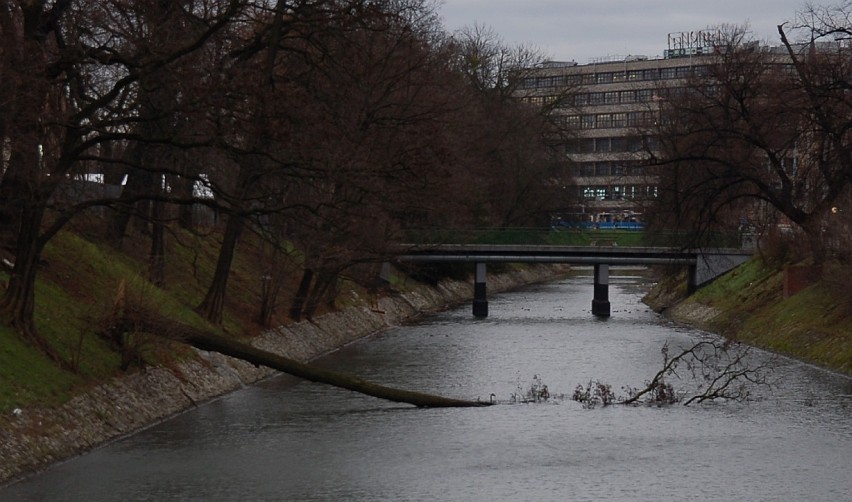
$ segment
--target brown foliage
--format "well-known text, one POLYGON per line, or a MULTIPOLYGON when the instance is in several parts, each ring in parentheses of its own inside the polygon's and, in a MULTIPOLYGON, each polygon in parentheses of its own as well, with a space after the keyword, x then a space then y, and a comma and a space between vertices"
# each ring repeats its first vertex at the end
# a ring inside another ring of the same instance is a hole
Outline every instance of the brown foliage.
MULTIPOLYGON (((3 320, 39 343, 33 320, 35 282, 42 247, 73 219, 86 212, 116 247, 140 242, 136 233, 149 238, 149 279, 160 287, 168 283, 166 245, 175 226, 198 230, 194 209, 201 204, 226 221, 218 266, 200 310, 212 321, 221 321, 230 268, 245 230, 260 235, 281 252, 300 257, 311 278, 303 294, 307 314, 333 302, 339 277, 353 266, 386 258, 391 243, 404 241, 411 227, 526 224, 540 217, 552 200, 553 170, 543 140, 543 118, 509 99, 511 78, 477 87, 456 64, 457 48, 438 32, 432 1, 379 2, 324 0, 313 2, 269 2, 258 0, 143 1, 115 0, 44 1, 0 0, 0 155, 4 170, 0 179, 0 243, 14 252, 14 270, 0 302, 3 320), (95 208, 109 215, 102 220, 92 216, 95 208), (91 181, 101 177, 109 187, 91 181)), ((269 301, 259 319, 272 319, 269 301)), ((275 289, 265 284, 267 301, 275 289)))
MULTIPOLYGON (((683 89, 669 95, 663 105, 658 130, 662 152, 658 161, 661 197, 654 216, 656 225, 671 228, 687 228, 703 232, 721 228, 735 229, 744 222, 755 224, 778 221, 780 217, 807 234, 813 256, 819 260, 825 257, 824 234, 826 215, 852 182, 852 155, 850 129, 852 118, 852 101, 848 92, 851 60, 848 43, 797 45, 787 41, 785 29, 778 27, 784 47, 774 49, 759 47, 745 39, 741 31, 733 30, 718 56, 707 59, 683 89)), ((817 35, 819 27, 811 26, 810 30, 817 35)))

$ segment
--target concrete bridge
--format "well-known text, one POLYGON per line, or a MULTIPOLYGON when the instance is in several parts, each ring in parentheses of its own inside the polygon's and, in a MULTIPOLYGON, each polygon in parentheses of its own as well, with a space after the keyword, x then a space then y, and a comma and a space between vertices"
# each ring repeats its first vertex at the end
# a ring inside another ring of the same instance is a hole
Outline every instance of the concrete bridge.
POLYGON ((608 317, 611 311, 608 292, 610 265, 682 265, 688 267, 688 289, 691 293, 701 286, 745 261, 752 256, 752 251, 739 249, 690 249, 650 247, 523 245, 443 244, 409 248, 397 257, 398 261, 426 263, 467 262, 475 264, 473 315, 482 318, 487 317, 488 312, 486 267, 488 263, 559 263, 594 266, 594 292, 592 302, 592 313, 597 316, 608 317))

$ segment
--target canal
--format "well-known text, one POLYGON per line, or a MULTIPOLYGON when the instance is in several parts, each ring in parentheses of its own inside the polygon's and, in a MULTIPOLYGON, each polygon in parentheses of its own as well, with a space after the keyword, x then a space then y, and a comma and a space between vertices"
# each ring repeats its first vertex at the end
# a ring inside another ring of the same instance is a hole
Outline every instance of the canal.
MULTIPOLYGON (((640 303, 648 281, 635 271, 614 271, 610 288, 613 317, 603 321, 590 316, 591 272, 491 298, 489 318, 473 320, 468 304, 356 343, 320 360, 319 364, 355 373, 384 384, 466 398, 488 400, 493 392, 500 405, 473 409, 417 409, 283 376, 249 387, 0 490, 0 501, 268 501, 291 500, 313 501, 438 500, 458 501, 665 500, 848 500, 852 490, 852 381, 785 358, 775 362, 776 386, 753 388, 751 401, 681 406, 614 406, 586 409, 569 398, 576 386, 596 379, 610 384, 619 393, 622 386, 639 386, 661 368, 661 346, 687 346, 710 335, 671 324, 640 303), (545 384, 556 398, 545 404, 512 404, 512 394, 522 393, 535 381, 545 384)), ((751 364, 767 363, 769 354, 753 353, 751 364)), ((675 382, 687 389, 693 382, 675 382)))

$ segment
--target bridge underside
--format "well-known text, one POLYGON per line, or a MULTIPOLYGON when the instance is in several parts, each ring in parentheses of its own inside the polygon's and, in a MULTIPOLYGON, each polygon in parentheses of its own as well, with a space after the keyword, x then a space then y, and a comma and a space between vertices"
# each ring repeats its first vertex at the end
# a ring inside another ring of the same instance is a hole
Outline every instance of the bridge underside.
POLYGON ((487 317, 488 313, 486 263, 558 263, 594 266, 594 294, 592 302, 592 314, 601 317, 609 317, 611 312, 608 291, 610 266, 627 265, 688 265, 688 292, 693 292, 699 287, 747 260, 752 254, 746 251, 725 249, 700 251, 665 248, 629 248, 605 247, 599 248, 552 246, 499 246, 477 245, 443 245, 410 251, 399 256, 398 261, 418 263, 475 263, 473 315, 479 318, 487 317))

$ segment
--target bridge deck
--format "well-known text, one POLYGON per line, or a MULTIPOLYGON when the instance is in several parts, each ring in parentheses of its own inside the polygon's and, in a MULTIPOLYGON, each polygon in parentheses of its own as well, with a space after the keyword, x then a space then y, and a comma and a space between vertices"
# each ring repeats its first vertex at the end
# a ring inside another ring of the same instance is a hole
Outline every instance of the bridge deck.
POLYGON ((649 247, 531 245, 444 244, 440 245, 402 247, 397 257, 398 261, 415 262, 462 262, 475 263, 473 313, 475 317, 488 317, 488 307, 486 288, 486 264, 505 262, 584 264, 594 265, 594 296, 592 302, 592 314, 607 318, 610 314, 610 303, 608 297, 609 265, 688 265, 687 289, 691 291, 745 261, 753 252, 737 249, 692 249, 649 247))
POLYGON ((529 245, 500 245, 453 244, 406 248, 397 258, 402 261, 415 262, 476 262, 485 263, 508 262, 538 263, 599 264, 624 265, 681 264, 695 265, 701 256, 711 255, 748 256, 752 252, 736 249, 705 249, 701 250, 674 248, 650 247, 529 245))

